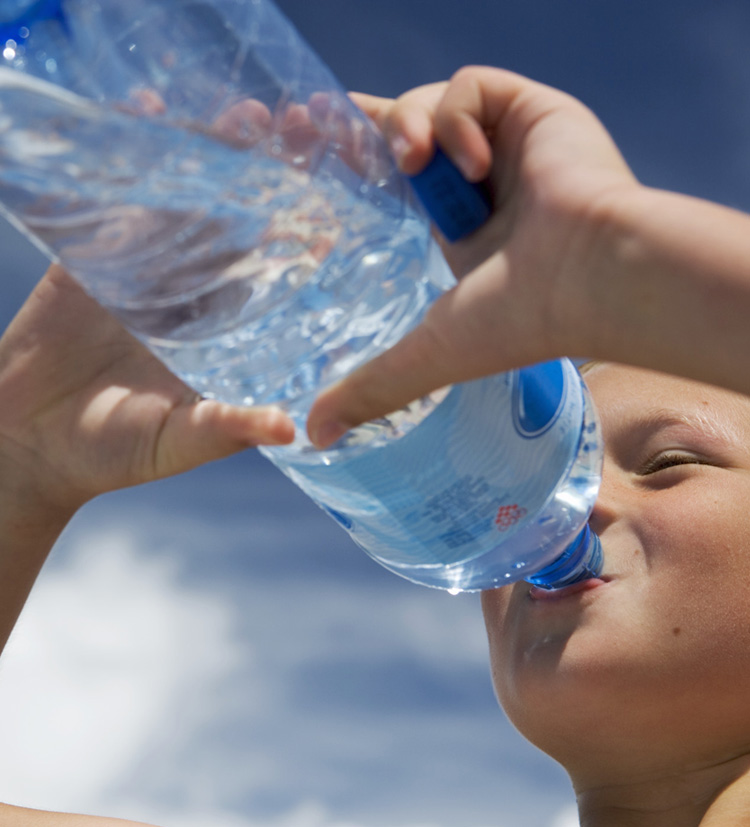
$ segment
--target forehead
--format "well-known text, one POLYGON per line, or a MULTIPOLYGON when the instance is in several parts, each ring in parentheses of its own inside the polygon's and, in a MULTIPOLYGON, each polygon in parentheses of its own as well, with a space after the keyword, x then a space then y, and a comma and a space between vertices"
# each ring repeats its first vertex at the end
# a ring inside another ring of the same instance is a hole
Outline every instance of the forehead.
POLYGON ((659 417, 681 419, 701 420, 718 428, 727 428, 741 436, 743 442, 750 443, 750 398, 710 385, 639 368, 603 363, 584 371, 584 378, 591 392, 605 432, 633 421, 659 417))

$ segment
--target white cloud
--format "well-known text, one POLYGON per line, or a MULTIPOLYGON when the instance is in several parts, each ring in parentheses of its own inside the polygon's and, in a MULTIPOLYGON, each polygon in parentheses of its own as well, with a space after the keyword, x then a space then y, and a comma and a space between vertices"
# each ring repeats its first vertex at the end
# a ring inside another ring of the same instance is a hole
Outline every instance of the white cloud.
POLYGON ((237 663, 238 653, 232 639, 231 616, 216 597, 179 587, 175 568, 163 559, 150 559, 136 552, 133 540, 123 536, 104 534, 82 538, 64 566, 50 568, 39 582, 6 651, 0 673, 0 799, 42 808, 79 809, 82 803, 95 809, 110 787, 132 770, 175 699, 182 699, 179 712, 185 726, 194 729, 207 713, 203 702, 217 682, 225 678, 237 663))
POLYGON ((560 812, 554 819, 550 827, 579 827, 579 820, 577 808, 574 806, 569 806, 560 812))
MULTIPOLYGON (((187 815, 183 813, 163 812, 154 811, 151 816, 159 825, 185 827, 366 827, 363 823, 337 819, 331 815, 321 803, 310 800, 301 804, 278 818, 267 820, 246 819, 239 816, 218 811, 207 813, 187 815)), ((396 823, 391 827, 442 827, 434 822, 396 823)))
MULTIPOLYGON (((300 573, 298 562, 311 552, 300 542, 311 530, 280 520, 266 524, 262 544, 254 532, 254 544, 274 551, 253 570, 261 554, 248 553, 246 535, 231 518, 218 525, 186 505, 172 510, 147 491, 127 494, 125 512, 116 499, 87 511, 73 524, 41 578, 0 665, 0 800, 41 808, 107 814, 169 827, 436 827, 460 822, 467 827, 496 823, 495 811, 515 827, 545 827, 567 797, 564 782, 503 720, 491 697, 482 624, 476 598, 423 590, 390 577, 358 580, 300 573)), ((255 527, 263 514, 243 515, 255 527)))
MULTIPOLYGON (((147 555, 137 533, 130 535, 115 530, 94 532, 84 529, 68 541, 63 559, 55 561, 42 575, 4 654, 0 675, 0 799, 36 808, 115 815, 182 827, 365 827, 359 823, 338 819, 320 802, 306 801, 275 817, 259 821, 222 808, 216 800, 216 788, 202 794, 184 761, 163 768, 162 784, 181 784, 179 806, 166 806, 156 797, 122 794, 122 780, 137 775, 144 756, 157 747, 178 754, 181 745, 163 743, 168 736, 189 743, 209 720, 225 717, 234 704, 227 685, 239 691, 233 700, 247 706, 249 717, 284 715, 270 675, 266 687, 247 681, 253 653, 246 643, 238 643, 234 605, 210 591, 182 585, 176 555, 147 555), (245 675, 238 685, 236 672, 241 662, 245 675), (218 710, 212 699, 230 706, 218 710)), ((296 639, 298 644, 280 651, 271 646, 266 652, 279 656, 276 679, 283 680, 286 668, 304 653, 311 661, 347 641, 329 633, 357 613, 377 611, 374 596, 326 595, 317 590, 314 597, 333 611, 312 613, 301 638, 291 629, 277 628, 274 633, 296 639)), ((430 634, 418 602, 396 601, 387 621, 404 632, 404 646, 433 648, 457 633, 436 623, 430 634)), ((249 743, 236 782, 253 788, 274 779, 273 763, 249 743)), ((261 619, 277 598, 260 587, 248 601, 249 614, 261 619)), ((303 591, 286 596, 299 606, 305 601, 303 591)), ((409 827, 440 827, 426 821, 409 827)))

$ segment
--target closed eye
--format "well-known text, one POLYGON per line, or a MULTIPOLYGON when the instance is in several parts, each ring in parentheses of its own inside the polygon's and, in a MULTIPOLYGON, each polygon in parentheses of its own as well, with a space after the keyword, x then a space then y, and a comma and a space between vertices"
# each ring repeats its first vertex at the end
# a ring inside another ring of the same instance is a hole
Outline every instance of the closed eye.
POLYGON ((656 455, 648 460, 641 468, 641 475, 646 475, 653 474, 666 469, 684 465, 704 465, 708 464, 704 460, 697 456, 692 454, 680 452, 664 452, 656 455))

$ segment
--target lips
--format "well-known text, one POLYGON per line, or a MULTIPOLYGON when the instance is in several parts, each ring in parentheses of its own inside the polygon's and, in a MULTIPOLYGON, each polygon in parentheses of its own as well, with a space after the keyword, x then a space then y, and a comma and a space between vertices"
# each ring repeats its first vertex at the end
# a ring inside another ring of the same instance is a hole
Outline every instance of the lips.
POLYGON ((584 580, 559 589, 546 589, 536 586, 531 586, 529 593, 529 597, 533 600, 543 602, 553 602, 562 601, 583 593, 597 588, 607 583, 609 581, 602 578, 593 578, 584 580))

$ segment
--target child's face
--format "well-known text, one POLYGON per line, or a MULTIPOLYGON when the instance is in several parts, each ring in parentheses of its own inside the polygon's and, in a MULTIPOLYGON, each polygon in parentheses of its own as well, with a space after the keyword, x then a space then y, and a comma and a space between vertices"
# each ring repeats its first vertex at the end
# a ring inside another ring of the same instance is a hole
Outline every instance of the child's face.
POLYGON ((599 365, 585 376, 601 418, 606 451, 602 489, 590 522, 604 547, 604 584, 555 600, 536 600, 525 583, 485 593, 482 600, 489 636, 493 678, 502 705, 523 734, 570 767, 592 760, 624 760, 629 751, 638 751, 642 761, 703 760, 719 749, 729 754, 750 741, 750 400, 713 387, 623 366, 599 365))

